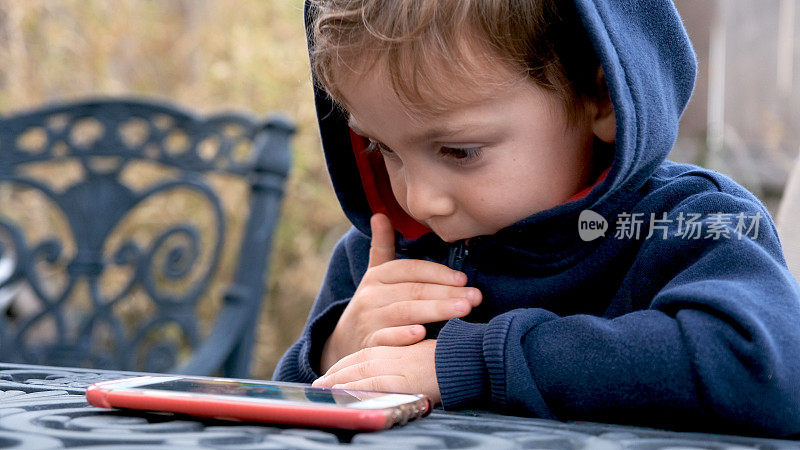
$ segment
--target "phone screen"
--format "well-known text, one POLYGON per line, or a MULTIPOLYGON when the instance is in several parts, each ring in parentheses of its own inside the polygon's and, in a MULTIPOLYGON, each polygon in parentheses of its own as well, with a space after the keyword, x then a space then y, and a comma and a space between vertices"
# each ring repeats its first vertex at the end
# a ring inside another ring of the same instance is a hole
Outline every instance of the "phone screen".
MULTIPOLYGON (((351 404, 358 403, 363 405, 366 400, 372 400, 369 404, 381 403, 385 399, 387 406, 396 404, 400 395, 365 391, 349 391, 341 389, 332 389, 316 388, 308 386, 277 385, 264 383, 251 383, 247 382, 182 378, 137 386, 140 389, 181 392, 221 396, 231 396, 240 398, 274 400, 298 403, 306 403, 340 405, 345 406, 351 404)), ((403 397, 415 398, 403 395, 403 397)))

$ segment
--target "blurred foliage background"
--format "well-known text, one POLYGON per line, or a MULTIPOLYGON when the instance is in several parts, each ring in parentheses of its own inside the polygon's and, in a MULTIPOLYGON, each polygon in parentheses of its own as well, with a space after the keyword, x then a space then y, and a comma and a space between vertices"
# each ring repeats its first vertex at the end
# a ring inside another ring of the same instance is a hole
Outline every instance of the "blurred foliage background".
POLYGON ((253 377, 269 378, 282 352, 297 338, 325 271, 332 247, 348 226, 331 188, 319 144, 307 57, 302 14, 302 0, 241 0, 233 3, 220 0, 0 0, 0 116, 45 104, 92 96, 144 96, 177 103, 202 114, 234 109, 261 116, 273 111, 283 111, 299 125, 293 146, 294 162, 272 258, 267 301, 264 306, 252 368, 253 377))

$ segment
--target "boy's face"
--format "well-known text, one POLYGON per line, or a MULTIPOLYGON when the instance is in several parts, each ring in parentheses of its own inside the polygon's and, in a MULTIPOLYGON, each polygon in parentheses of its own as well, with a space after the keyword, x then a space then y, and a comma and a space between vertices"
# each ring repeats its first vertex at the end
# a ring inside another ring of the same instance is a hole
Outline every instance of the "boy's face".
MULTIPOLYGON (((518 80, 500 71, 497 76, 506 78, 488 93, 467 95, 464 101, 443 113, 421 115, 405 108, 393 90, 391 80, 378 69, 367 74, 340 79, 339 87, 348 107, 351 128, 357 133, 368 138, 383 155, 394 196, 405 212, 434 231, 442 239, 449 242, 481 235, 490 235, 537 212, 559 205, 584 188, 590 181, 593 135, 591 120, 581 120, 571 125, 559 97, 527 80, 518 80)), ((447 81, 443 88, 474 92, 474 88, 447 81)))

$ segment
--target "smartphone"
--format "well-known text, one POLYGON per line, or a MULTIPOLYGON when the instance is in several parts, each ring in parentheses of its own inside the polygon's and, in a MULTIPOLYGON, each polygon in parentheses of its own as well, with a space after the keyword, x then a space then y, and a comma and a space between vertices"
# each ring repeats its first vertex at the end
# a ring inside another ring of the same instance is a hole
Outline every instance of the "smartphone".
POLYGON ((127 408, 141 410, 181 413, 195 416, 242 421, 251 421, 357 430, 379 430, 402 424, 431 413, 432 404, 426 396, 418 394, 403 394, 337 389, 317 388, 304 384, 219 378, 174 376, 142 376, 132 378, 95 383, 87 388, 86 397, 91 405, 107 408, 127 408))

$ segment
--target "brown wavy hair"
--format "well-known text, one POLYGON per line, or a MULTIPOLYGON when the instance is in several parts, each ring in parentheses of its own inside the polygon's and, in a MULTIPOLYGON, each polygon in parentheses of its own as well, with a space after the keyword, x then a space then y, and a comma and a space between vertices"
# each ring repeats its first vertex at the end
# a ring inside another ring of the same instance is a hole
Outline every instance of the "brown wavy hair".
POLYGON ((312 73, 315 81, 338 104, 346 109, 346 103, 337 86, 337 76, 343 68, 362 75, 376 68, 386 70, 398 97, 407 107, 428 112, 443 111, 466 94, 498 87, 498 80, 519 79, 514 77, 497 77, 497 72, 485 68, 496 68, 520 77, 527 77, 540 86, 559 95, 571 119, 576 118, 586 101, 608 93, 598 91, 598 60, 572 3, 568 0, 310 0, 313 25, 310 30, 312 73), (467 92, 446 88, 453 85, 468 86, 467 92))

